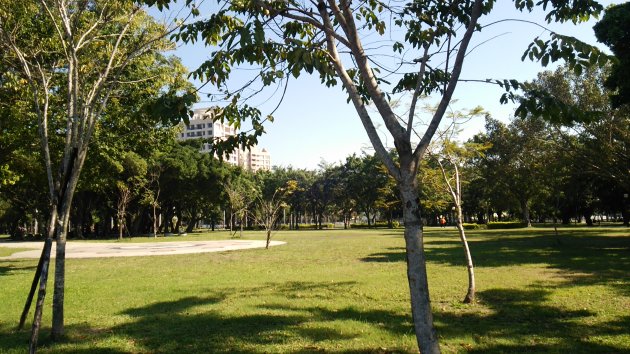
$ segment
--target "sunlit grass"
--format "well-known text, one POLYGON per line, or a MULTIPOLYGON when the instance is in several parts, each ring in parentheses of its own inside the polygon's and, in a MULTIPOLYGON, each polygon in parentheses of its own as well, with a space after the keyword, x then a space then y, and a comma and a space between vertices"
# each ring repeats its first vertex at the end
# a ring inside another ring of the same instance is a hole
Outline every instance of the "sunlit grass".
MULTIPOLYGON (((68 259, 67 267, 66 317, 68 341, 54 344, 47 342, 50 319, 49 304, 44 315, 41 352, 173 353, 294 353, 298 352, 377 353, 417 351, 410 318, 402 230, 331 230, 321 231, 277 232, 274 239, 288 242, 285 246, 220 253, 166 256, 95 259, 68 259)), ((536 229, 472 231, 468 232, 476 265, 479 302, 473 305, 461 305, 466 289, 466 274, 462 250, 454 229, 428 229, 426 233, 427 255, 434 315, 443 350, 447 353, 474 352, 478 353, 527 352, 550 353, 615 353, 630 351, 630 237, 626 228, 561 228, 556 238, 554 229, 536 229)), ((13 331, 21 311, 37 260, 0 261, 0 284, 3 299, 0 303, 0 353, 25 352, 29 331, 13 331)), ((207 232, 181 236, 159 237, 157 241, 226 239, 232 235, 227 232, 207 232)), ((246 232, 243 239, 264 239, 263 233, 246 232)), ((123 242, 155 241, 152 237, 138 237, 123 242)))
POLYGON ((1 244, 0 247, 0 257, 6 257, 10 256, 15 253, 19 252, 33 250, 30 248, 11 248, 1 247, 1 244))

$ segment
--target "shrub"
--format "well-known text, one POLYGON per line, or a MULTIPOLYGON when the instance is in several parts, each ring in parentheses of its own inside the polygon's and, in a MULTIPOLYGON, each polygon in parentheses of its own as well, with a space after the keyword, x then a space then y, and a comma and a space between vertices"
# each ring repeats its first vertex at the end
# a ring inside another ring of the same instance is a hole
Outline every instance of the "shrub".
MULTIPOLYGON (((299 227, 298 230, 315 230, 319 229, 319 225, 317 224, 299 224, 298 227, 299 227)), ((322 225, 322 229, 334 229, 334 224, 328 223, 329 224, 323 223, 322 225)))
POLYGON ((462 225, 465 230, 475 230, 486 229, 487 227, 487 225, 486 224, 468 223, 463 223, 462 225))
MULTIPOLYGON (((350 224, 350 228, 355 229, 367 229, 371 227, 372 228, 389 228, 389 223, 386 221, 380 221, 368 226, 369 225, 363 223, 361 224, 350 224)), ((397 221, 395 219, 392 223, 393 228, 398 228, 401 224, 397 221)))
POLYGON ((487 229, 510 229, 523 228, 527 226, 527 225, 521 222, 515 222, 512 221, 508 222, 489 222, 487 225, 487 229))

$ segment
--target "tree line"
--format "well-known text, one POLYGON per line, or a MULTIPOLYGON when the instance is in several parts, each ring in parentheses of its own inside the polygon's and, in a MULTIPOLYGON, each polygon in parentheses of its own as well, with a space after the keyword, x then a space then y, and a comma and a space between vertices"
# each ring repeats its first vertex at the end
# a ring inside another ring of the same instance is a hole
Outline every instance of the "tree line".
MULTIPOLYGON (((109 137, 97 136, 78 186, 70 218, 70 235, 75 238, 191 233, 198 225, 213 228, 218 225, 230 229, 262 227, 262 208, 276 196, 281 216, 276 219, 274 227, 322 229, 335 222, 347 229, 353 224, 387 227, 398 226, 402 213, 396 183, 375 154, 352 155, 337 163, 322 163, 314 170, 275 166, 272 170, 252 173, 220 161, 211 154, 200 152, 200 142, 180 142, 176 140, 177 128, 158 124, 146 129, 132 129, 122 123, 109 137), (291 191, 278 197, 277 192, 291 182, 291 191), (122 136, 114 143, 108 139, 122 136)), ((607 98, 609 93, 603 85, 607 69, 591 69, 577 76, 565 68, 540 73, 534 83, 553 91, 569 103, 582 105, 587 110, 604 112, 597 119, 569 126, 530 116, 505 123, 486 115, 485 130, 463 143, 446 139, 437 139, 424 160, 418 177, 425 225, 436 225, 442 215, 454 224, 455 206, 440 168, 452 174, 457 167, 462 186, 461 194, 464 222, 484 224, 490 221, 520 221, 525 224, 549 222, 567 223, 583 221, 591 226, 605 216, 607 221, 617 221, 620 216, 628 223, 628 201, 629 174, 624 172, 630 164, 630 115, 627 108, 612 108, 607 98)), ((45 175, 36 153, 23 154, 30 146, 24 144, 12 152, 17 155, 7 166, 17 178, 2 188, 0 224, 5 232, 18 237, 34 232, 33 225, 46 225, 46 206, 45 175)), ((16 140, 16 136, 3 135, 3 139, 16 140)))

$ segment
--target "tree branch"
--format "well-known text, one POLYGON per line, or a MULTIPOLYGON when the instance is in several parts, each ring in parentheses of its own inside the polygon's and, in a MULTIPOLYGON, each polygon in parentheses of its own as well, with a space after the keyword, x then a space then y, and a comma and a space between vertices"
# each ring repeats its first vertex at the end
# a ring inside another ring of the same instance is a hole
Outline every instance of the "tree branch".
POLYGON ((452 72, 447 87, 428 127, 420 142, 416 148, 413 154, 416 161, 420 159, 425 152, 440 123, 443 116, 451 100, 461 72, 464 59, 466 54, 466 50, 471 39, 481 13, 483 0, 475 0, 470 21, 458 50, 452 72))

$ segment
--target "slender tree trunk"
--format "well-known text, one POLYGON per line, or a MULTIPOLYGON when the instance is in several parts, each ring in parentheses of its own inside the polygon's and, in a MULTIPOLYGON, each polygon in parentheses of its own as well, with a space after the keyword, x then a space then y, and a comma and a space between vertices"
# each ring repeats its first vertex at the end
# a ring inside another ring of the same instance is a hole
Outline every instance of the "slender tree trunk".
MULTIPOLYGON (((49 262, 51 245, 55 232, 55 226, 57 222, 57 207, 56 198, 52 198, 52 205, 50 208, 50 215, 48 221, 47 236, 45 241, 48 245, 48 249, 46 251, 46 243, 39 260, 37 269, 32 284, 31 290, 27 298, 18 329, 22 328, 31 305, 32 301, 38 282, 41 283, 40 281, 43 271, 43 266, 44 262, 49 262)), ((42 295, 45 295, 45 283, 42 295)), ((37 325, 39 329, 39 324, 37 324, 37 325)))
POLYGON ((527 227, 531 227, 532 226, 530 218, 530 214, 528 206, 527 200, 521 200, 521 205, 523 216, 523 223, 525 223, 527 227))
MULTIPOLYGON (((36 271, 32 284, 31 289, 28 295, 20 320, 18 327, 18 331, 22 329, 25 323, 33 299, 42 275, 44 264, 48 265, 50 258, 52 239, 50 238, 46 238, 44 247, 41 254, 36 271)), ((37 326, 39 327, 39 323, 37 326)))
POLYGON ((124 220, 119 214, 118 217, 118 239, 119 241, 123 239, 123 236, 124 220))
POLYGON ((39 289, 34 318, 29 346, 29 353, 33 354, 36 352, 39 333, 39 330, 41 326, 41 322, 46 291, 46 286, 48 278, 48 272, 50 261, 52 238, 47 238, 42 255, 42 262, 41 275, 39 281, 39 289))
POLYGON ((270 241, 271 239, 271 235, 273 227, 269 227, 266 232, 266 249, 269 249, 270 241))
POLYGON ((412 316, 418 345, 422 354, 433 354, 440 353, 439 343, 436 331, 434 327, 429 293, 425 254, 423 244, 423 233, 418 191, 412 177, 403 178, 399 185, 403 207, 403 216, 405 224, 404 236, 406 247, 407 273, 410 292, 412 316))
POLYGON ((152 204, 153 223, 153 237, 156 238, 157 238, 157 207, 155 203, 152 204))
POLYGON ((63 337, 65 332, 64 323, 64 306, 65 284, 65 261, 66 247, 67 225, 69 218, 69 212, 72 196, 66 194, 62 211, 59 216, 56 234, 56 248, 54 288, 52 310, 53 308, 52 329, 51 336, 53 340, 59 340, 63 337))
POLYGON ((463 219, 461 196, 461 183, 460 174, 457 161, 449 155, 449 159, 454 169, 454 186, 451 182, 441 161, 438 158, 438 163, 448 191, 449 191, 455 205, 456 226, 458 230, 460 239, 464 248, 468 275, 468 288, 467 293, 463 301, 465 303, 473 303, 475 299, 475 286, 474 267, 472 257, 463 226, 463 219))
POLYGON ((468 274, 468 288, 467 293, 463 301, 465 303, 473 303, 475 300, 476 291, 474 271, 474 267, 471 252, 468 244, 463 225, 461 213, 461 206, 458 205, 457 208, 458 211, 457 228, 459 232, 460 239, 462 242, 464 248, 467 268, 468 274))
POLYGON ((56 238, 56 248, 55 273, 52 313, 52 324, 51 339, 58 340, 64 336, 64 303, 65 281, 65 264, 66 242, 71 207, 80 174, 87 152, 87 146, 83 149, 73 148, 65 165, 67 173, 61 175, 68 177, 61 185, 61 208, 57 219, 56 238))

